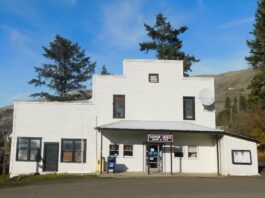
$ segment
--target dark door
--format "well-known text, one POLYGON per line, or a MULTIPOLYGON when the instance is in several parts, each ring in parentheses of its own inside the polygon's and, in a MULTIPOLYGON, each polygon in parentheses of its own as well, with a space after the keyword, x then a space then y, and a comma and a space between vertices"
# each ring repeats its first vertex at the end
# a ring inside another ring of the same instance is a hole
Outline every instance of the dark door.
POLYGON ((59 147, 59 143, 44 143, 44 171, 58 171, 58 157, 59 147))

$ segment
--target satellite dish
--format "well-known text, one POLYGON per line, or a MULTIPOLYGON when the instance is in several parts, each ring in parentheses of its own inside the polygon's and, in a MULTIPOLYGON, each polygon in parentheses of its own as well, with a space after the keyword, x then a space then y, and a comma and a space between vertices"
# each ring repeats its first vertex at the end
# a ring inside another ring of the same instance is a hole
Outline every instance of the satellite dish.
POLYGON ((199 98, 202 104, 206 106, 209 106, 213 104, 215 100, 214 95, 214 94, 211 90, 206 88, 207 89, 202 89, 199 94, 199 98))

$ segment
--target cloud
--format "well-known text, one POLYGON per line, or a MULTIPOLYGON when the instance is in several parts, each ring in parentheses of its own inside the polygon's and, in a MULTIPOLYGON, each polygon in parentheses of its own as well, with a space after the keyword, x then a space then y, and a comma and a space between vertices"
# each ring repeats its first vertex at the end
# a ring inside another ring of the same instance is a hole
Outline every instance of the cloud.
POLYGON ((99 35, 98 39, 113 47, 117 47, 129 49, 137 46, 139 42, 144 38, 145 32, 143 25, 144 21, 141 12, 141 1, 117 1, 117 3, 107 4, 102 7, 103 15, 103 22, 101 34, 99 35))
POLYGON ((245 24, 250 23, 254 21, 254 17, 247 17, 249 18, 245 18, 233 21, 228 22, 220 25, 215 28, 217 29, 226 29, 231 28, 245 24))

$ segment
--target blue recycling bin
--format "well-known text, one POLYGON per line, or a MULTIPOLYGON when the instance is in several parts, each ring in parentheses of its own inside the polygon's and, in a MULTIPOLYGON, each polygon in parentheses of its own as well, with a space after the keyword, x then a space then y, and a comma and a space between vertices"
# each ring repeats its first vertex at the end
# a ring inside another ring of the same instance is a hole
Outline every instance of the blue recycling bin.
POLYGON ((107 161, 107 173, 112 172, 114 173, 116 168, 116 156, 108 156, 107 161))

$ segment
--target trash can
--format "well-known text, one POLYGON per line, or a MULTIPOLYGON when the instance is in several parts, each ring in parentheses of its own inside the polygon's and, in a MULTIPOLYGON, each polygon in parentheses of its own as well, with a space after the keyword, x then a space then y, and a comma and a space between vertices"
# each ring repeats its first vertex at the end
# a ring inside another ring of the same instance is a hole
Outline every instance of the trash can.
POLYGON ((115 172, 116 164, 116 156, 108 156, 107 161, 107 173, 112 172, 114 173, 115 172))

